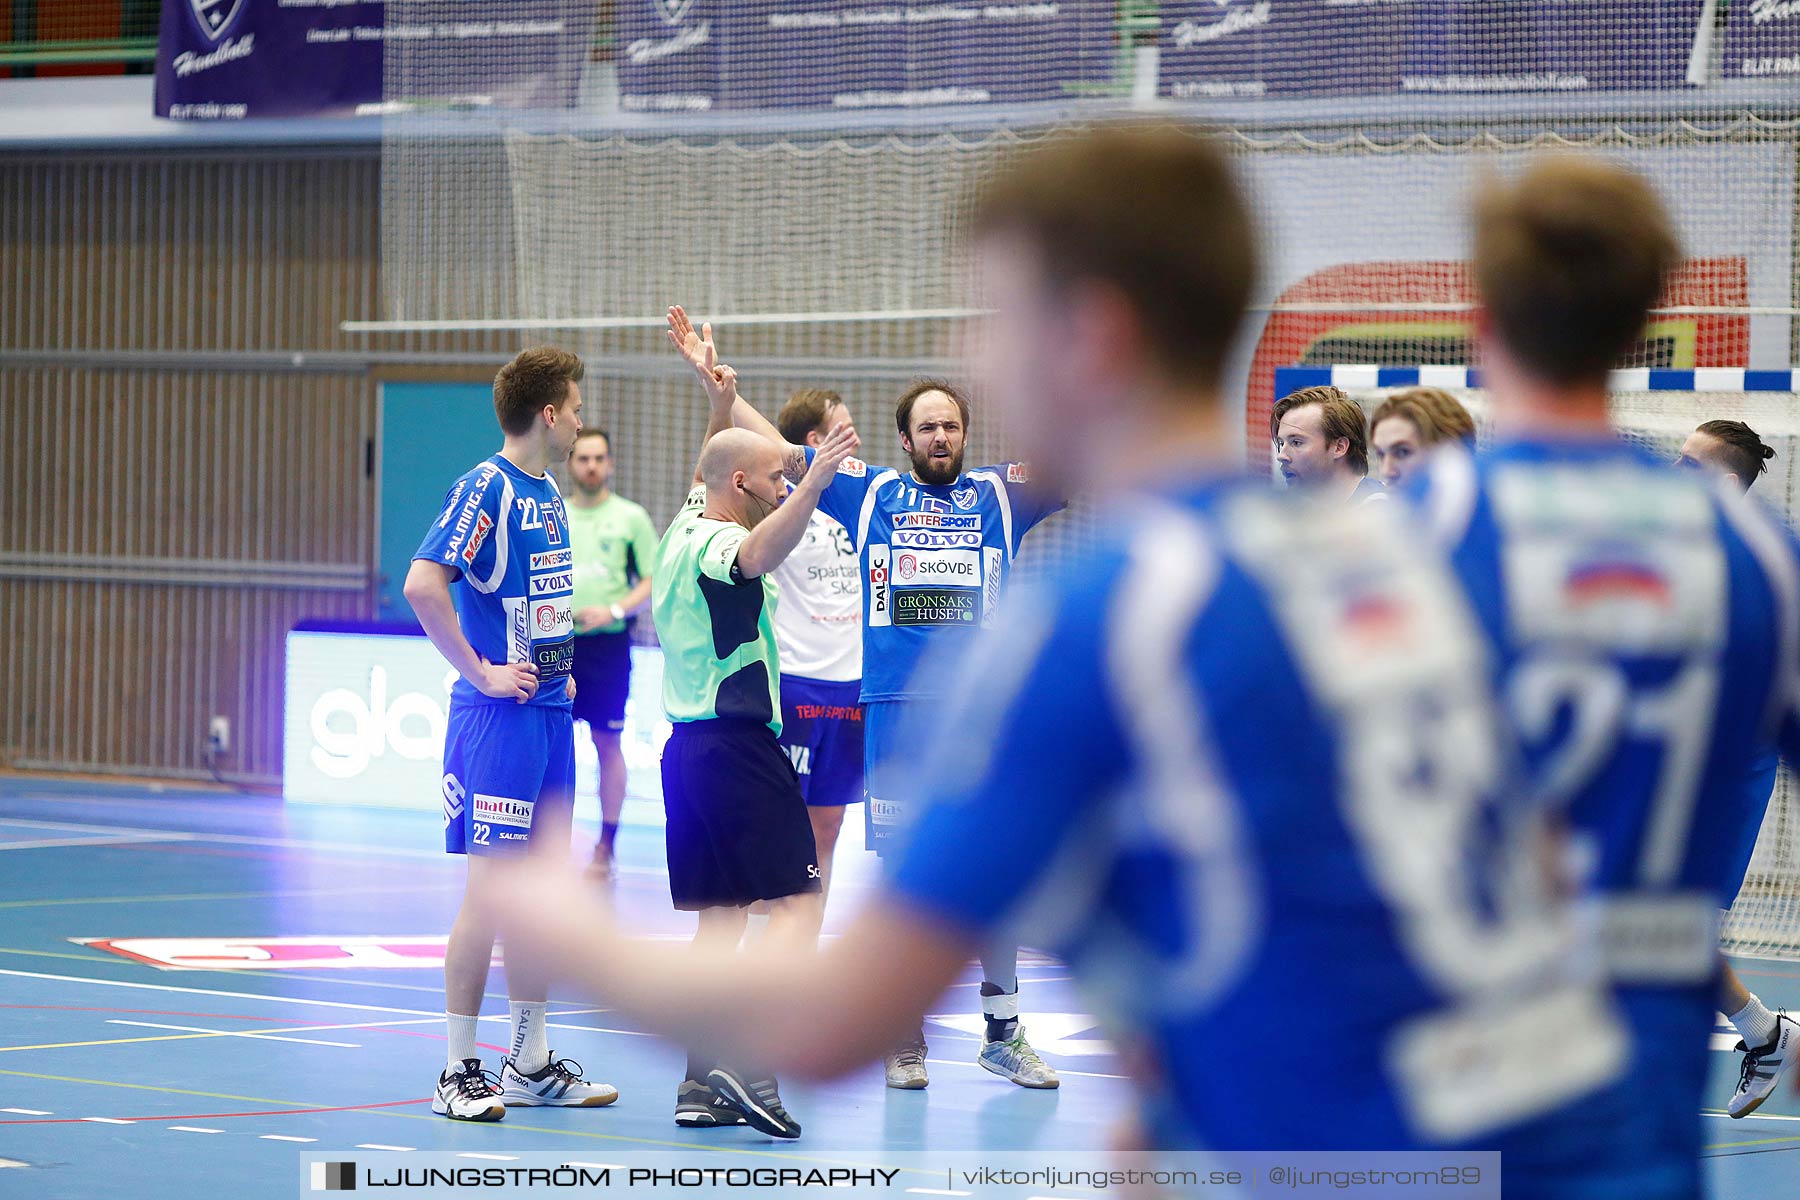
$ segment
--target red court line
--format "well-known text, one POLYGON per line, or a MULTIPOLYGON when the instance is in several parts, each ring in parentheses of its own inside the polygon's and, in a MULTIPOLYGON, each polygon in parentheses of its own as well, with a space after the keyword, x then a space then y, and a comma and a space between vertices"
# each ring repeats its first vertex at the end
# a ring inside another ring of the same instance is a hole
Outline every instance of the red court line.
POLYGON ((1759 970, 1737 969, 1736 973, 1741 976, 1748 976, 1770 978, 1800 978, 1800 972, 1790 972, 1767 970, 1759 970))
MULTIPOLYGON (((136 1122, 161 1123, 171 1121, 297 1115, 377 1109, 426 1103, 432 1098, 425 1097, 417 1099, 349 1106, 274 1110, 255 1112, 208 1113, 180 1115, 159 1115, 140 1117, 121 1117, 112 1119, 136 1122)), ((69 1123, 83 1123, 86 1118, 51 1118, 0 1121, 0 1126, 15 1125, 35 1125, 69 1123)))

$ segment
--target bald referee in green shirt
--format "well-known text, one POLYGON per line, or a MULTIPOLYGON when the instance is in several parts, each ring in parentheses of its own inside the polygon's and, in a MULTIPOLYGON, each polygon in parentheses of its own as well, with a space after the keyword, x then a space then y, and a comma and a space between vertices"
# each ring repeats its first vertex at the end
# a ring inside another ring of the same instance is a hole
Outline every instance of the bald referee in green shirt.
POLYGON ((630 626, 633 618, 650 600, 657 535, 645 508, 616 494, 611 487, 614 465, 611 436, 602 429, 589 427, 579 433, 568 465, 573 488, 566 505, 572 555, 574 639, 573 675, 577 686, 573 716, 587 723, 598 755, 602 826, 589 869, 591 876, 608 881, 612 878, 614 846, 626 791, 626 769, 621 746, 631 673, 630 626))
MULTIPOLYGON (((741 938, 750 904, 769 903, 768 941, 811 947, 822 918, 821 883, 812 829, 793 765, 781 745, 780 669, 772 620, 778 592, 768 574, 799 545, 821 493, 859 442, 848 421, 834 427, 785 501, 786 469, 795 467, 772 442, 730 425, 736 375, 706 358, 694 367, 709 379, 712 414, 692 491, 659 545, 654 572, 653 612, 664 655, 664 708, 674 728, 662 759, 670 891, 676 908, 698 913, 695 945, 728 952, 741 938)), ((678 1089, 676 1123, 689 1128, 747 1124, 773 1137, 797 1138, 801 1128, 783 1107, 772 1075, 697 1058, 691 1050, 685 1078, 678 1089)))

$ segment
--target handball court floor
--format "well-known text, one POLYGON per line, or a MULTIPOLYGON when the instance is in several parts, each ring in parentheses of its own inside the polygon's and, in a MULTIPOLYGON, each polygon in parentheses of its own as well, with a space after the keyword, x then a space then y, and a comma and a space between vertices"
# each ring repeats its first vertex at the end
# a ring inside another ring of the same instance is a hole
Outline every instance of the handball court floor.
MULTIPOLYGON (((499 1124, 454 1123, 429 1112, 430 1086, 443 1061, 441 973, 432 940, 448 930, 459 896, 460 864, 442 853, 437 820, 426 814, 286 807, 279 799, 223 792, 0 776, 0 1198, 94 1197, 125 1186, 138 1198, 292 1196, 299 1185, 299 1154, 308 1151, 453 1151, 495 1162, 520 1151, 553 1151, 604 1164, 608 1151, 721 1149, 765 1153, 793 1166, 867 1150, 1102 1149, 1127 1097, 1125 1080, 1058 963, 1026 952, 1021 965, 1027 1029, 1065 1080, 1057 1092, 1024 1091, 976 1068, 976 967, 940 1001, 928 1026, 932 1085, 924 1092, 888 1092, 876 1063, 825 1086, 784 1085, 784 1097, 806 1131, 800 1142, 778 1144, 747 1130, 682 1131, 671 1120, 683 1054, 583 1000, 552 1000, 551 1048, 622 1091, 618 1103, 602 1110, 515 1109, 499 1124), (111 950, 100 939, 215 939, 254 942, 277 938, 307 943, 271 951, 319 960, 299 969, 163 968, 130 956, 231 954, 229 947, 135 943, 111 950)), ((1718 1198, 1800 1196, 1800 1099, 1783 1092, 1747 1121, 1704 1118, 1711 1195, 1718 1198)), ((627 826, 621 833, 620 917, 645 934, 685 935, 692 927, 669 908, 659 829, 627 826)), ((827 922, 828 936, 866 895, 871 875, 857 837, 846 836, 827 922)), ((1770 1004, 1800 1011, 1800 963, 1741 960, 1746 982, 1770 1004)), ((484 1015, 485 1063, 495 1069, 508 1034, 503 977, 495 970, 484 1015)), ((1721 1107, 1734 1081, 1737 1059, 1720 1033, 1707 1105, 1721 1107)), ((1306 1121, 1304 1087, 1295 1091, 1295 1121, 1306 1121)), ((593 834, 577 825, 578 847, 593 834)))

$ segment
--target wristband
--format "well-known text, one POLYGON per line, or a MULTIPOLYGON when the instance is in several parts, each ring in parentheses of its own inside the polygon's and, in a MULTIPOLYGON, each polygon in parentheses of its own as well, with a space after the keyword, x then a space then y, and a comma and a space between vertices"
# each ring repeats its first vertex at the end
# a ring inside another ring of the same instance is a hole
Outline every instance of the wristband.
POLYGON ((615 624, 625 621, 625 614, 621 607, 616 603, 609 606, 609 611, 615 624))

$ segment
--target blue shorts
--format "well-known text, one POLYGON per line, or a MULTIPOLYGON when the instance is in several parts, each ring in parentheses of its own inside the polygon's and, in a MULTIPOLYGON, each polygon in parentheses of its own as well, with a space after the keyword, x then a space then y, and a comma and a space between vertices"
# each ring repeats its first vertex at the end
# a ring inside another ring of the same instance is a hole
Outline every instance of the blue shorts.
POLYGON ((864 797, 864 723, 859 681, 833 682, 783 674, 780 679, 783 725, 780 743, 799 776, 802 794, 809 806, 829 807, 861 802, 864 797))
POLYGON ((916 794, 917 781, 925 777, 910 769, 902 747, 917 715, 917 705, 935 703, 928 700, 902 700, 894 701, 872 701, 865 704, 868 803, 865 815, 865 841, 868 848, 883 856, 899 850, 902 836, 928 796, 916 794))
POLYGON ((510 703, 469 704, 452 702, 448 716, 443 781, 445 847, 448 853, 502 854, 523 852, 541 827, 567 829, 573 804, 575 778, 572 713, 567 707, 510 703))
POLYGON ((1771 796, 1776 785, 1780 759, 1778 751, 1771 749, 1753 763, 1748 771, 1740 797, 1741 807, 1737 817, 1742 823, 1741 840, 1726 878, 1726 890, 1722 906, 1728 908, 1734 903, 1750 864, 1771 796))

